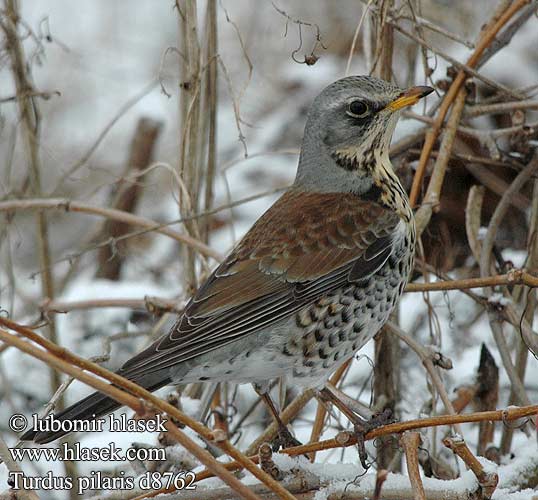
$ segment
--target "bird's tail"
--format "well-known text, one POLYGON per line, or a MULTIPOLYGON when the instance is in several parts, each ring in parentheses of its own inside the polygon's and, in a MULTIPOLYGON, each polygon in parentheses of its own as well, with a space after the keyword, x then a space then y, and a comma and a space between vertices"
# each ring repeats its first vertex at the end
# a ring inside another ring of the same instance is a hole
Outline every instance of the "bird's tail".
MULTIPOLYGON (((115 400, 99 392, 95 392, 60 412, 54 415, 54 419, 60 422, 71 421, 80 421, 89 422, 93 420, 106 415, 123 406, 115 400)), ((55 431, 37 431, 32 429, 23 434, 20 439, 23 441, 33 441, 39 444, 46 444, 63 436, 71 432, 62 429, 55 431)), ((159 372, 155 372, 133 380, 137 384, 152 392, 171 383, 169 377, 159 372)))

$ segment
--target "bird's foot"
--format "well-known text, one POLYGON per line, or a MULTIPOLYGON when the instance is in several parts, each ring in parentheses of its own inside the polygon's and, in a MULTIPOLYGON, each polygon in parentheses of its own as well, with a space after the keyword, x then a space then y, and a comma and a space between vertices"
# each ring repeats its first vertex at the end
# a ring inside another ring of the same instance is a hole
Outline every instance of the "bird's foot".
POLYGON ((272 442, 273 451, 277 451, 281 448, 283 449, 302 445, 302 443, 295 438, 288 429, 288 428, 283 425, 279 427, 278 434, 272 442))
POLYGON ((374 429, 394 422, 395 420, 392 416, 392 411, 386 408, 383 412, 374 414, 370 420, 356 419, 354 422, 354 430, 357 441, 357 445, 359 454, 359 458, 362 466, 365 470, 369 469, 370 465, 368 462, 368 456, 365 445, 365 437, 367 433, 374 429))

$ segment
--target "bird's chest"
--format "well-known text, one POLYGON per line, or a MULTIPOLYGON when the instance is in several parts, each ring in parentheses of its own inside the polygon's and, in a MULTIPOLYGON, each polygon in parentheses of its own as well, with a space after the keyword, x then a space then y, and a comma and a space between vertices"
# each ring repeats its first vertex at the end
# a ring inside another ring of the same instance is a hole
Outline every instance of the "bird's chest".
POLYGON ((414 251, 413 233, 409 229, 395 243, 392 254, 382 268, 368 279, 357 283, 351 283, 321 298, 298 312, 295 318, 297 328, 296 333, 288 340, 284 353, 295 357, 296 361, 293 374, 299 383, 301 378, 325 378, 339 365, 364 346, 377 332, 388 319, 405 287, 412 266, 414 251))

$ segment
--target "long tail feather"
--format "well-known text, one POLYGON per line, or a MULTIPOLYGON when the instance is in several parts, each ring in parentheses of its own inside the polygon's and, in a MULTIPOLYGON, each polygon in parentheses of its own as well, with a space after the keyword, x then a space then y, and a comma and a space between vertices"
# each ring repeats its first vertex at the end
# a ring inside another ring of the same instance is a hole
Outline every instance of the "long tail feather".
MULTIPOLYGON (((123 406, 113 399, 99 392, 95 392, 64 410, 53 416, 59 422, 76 420, 81 421, 90 421, 106 415, 123 406)), ((26 441, 33 441, 39 444, 43 444, 51 442, 67 434, 64 430, 43 432, 38 432, 30 430, 21 436, 21 440, 26 441)), ((152 392, 171 383, 169 377, 158 372, 133 381, 139 385, 152 392)))

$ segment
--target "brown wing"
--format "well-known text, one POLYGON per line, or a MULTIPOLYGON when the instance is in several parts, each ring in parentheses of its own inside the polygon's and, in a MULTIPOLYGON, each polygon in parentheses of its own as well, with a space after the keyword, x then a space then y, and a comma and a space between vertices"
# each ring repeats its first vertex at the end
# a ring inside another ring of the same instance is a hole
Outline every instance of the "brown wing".
POLYGON ((133 373, 144 367, 152 371, 168 367, 217 348, 287 317, 322 296, 352 281, 361 281, 377 271, 386 261, 391 252, 393 236, 400 218, 376 203, 358 200, 355 195, 330 193, 323 194, 288 191, 261 217, 223 263, 216 269, 191 300, 171 332, 127 363, 123 368, 133 373))

